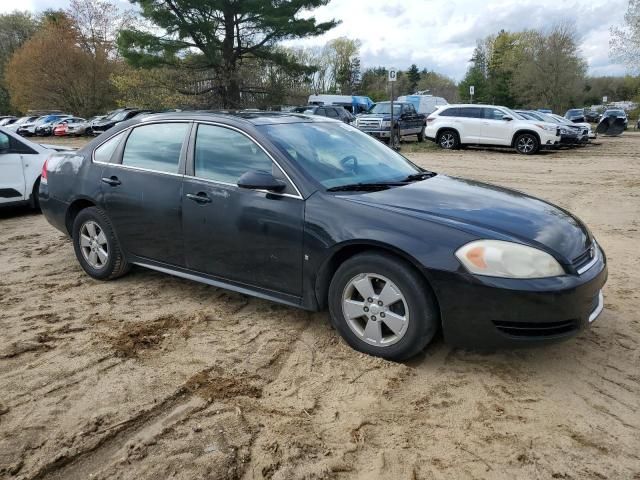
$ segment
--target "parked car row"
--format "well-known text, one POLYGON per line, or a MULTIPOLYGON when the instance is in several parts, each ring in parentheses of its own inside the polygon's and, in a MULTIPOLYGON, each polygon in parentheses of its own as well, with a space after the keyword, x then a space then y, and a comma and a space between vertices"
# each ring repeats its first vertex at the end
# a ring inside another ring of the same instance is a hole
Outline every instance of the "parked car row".
POLYGON ((610 118, 612 119, 619 118, 623 119, 625 131, 628 127, 628 120, 626 112, 620 108, 608 108, 602 114, 594 110, 578 109, 571 109, 566 112, 564 118, 575 123, 585 123, 583 122, 599 123, 604 118, 610 118))
POLYGON ((514 148, 517 153, 528 155, 534 154, 542 150, 583 144, 596 137, 588 123, 575 124, 557 115, 543 113, 539 111, 512 110, 502 106, 470 104, 441 106, 427 118, 425 136, 445 149, 455 149, 469 145, 479 145, 514 148))
POLYGON ((22 136, 28 137, 33 136, 65 136, 98 135, 119 123, 130 119, 142 113, 149 113, 153 111, 134 108, 120 108, 105 115, 97 116, 87 119, 63 113, 52 113, 44 115, 31 115, 20 117, 0 117, 0 125, 22 136))

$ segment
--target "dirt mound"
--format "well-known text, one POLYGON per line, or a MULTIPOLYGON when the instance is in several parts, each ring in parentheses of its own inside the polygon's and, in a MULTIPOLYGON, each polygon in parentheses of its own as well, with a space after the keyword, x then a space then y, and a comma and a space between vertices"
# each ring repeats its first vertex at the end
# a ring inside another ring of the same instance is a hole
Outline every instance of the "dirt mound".
POLYGON ((208 371, 198 373, 190 378, 185 384, 184 389, 189 392, 197 395, 209 401, 218 400, 223 400, 240 396, 244 396, 252 398, 260 398, 262 395, 262 386, 256 385, 260 377, 243 375, 229 376, 208 371))
POLYGON ((114 336, 108 336, 107 338, 116 355, 123 358, 133 358, 138 357, 143 351, 157 349, 169 335, 168 331, 181 329, 183 338, 188 338, 188 329, 184 323, 174 315, 166 315, 149 322, 125 326, 114 336))

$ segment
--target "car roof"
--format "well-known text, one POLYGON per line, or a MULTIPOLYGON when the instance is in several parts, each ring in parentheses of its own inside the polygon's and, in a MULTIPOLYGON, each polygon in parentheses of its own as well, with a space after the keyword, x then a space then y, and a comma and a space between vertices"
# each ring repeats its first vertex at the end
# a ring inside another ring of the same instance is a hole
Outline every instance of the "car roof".
POLYGON ((205 111, 185 111, 181 112, 175 112, 140 114, 133 119, 142 122, 152 121, 188 120, 214 121, 217 120, 223 121, 234 120, 244 122, 253 125, 288 124, 295 123, 328 122, 336 122, 336 120, 328 119, 326 117, 312 116, 302 114, 286 112, 271 112, 267 111, 251 112, 205 111))

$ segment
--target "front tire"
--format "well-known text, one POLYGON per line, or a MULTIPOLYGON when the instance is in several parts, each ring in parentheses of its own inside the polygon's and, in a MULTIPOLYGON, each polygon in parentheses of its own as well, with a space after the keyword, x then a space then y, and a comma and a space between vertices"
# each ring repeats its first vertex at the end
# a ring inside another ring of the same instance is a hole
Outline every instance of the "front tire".
POLYGON ((383 253, 372 252, 357 255, 349 259, 338 268, 330 284, 328 304, 332 323, 346 342, 353 348, 364 353, 396 361, 406 360, 420 352, 432 339, 438 329, 439 319, 435 299, 424 279, 408 264, 394 256, 383 253))
POLYGON ((517 136, 515 140, 514 145, 516 150, 519 154, 528 155, 536 154, 539 151, 540 147, 539 141, 535 135, 527 133, 524 133, 517 136))
POLYGON ((449 150, 454 150, 460 148, 460 141, 457 133, 453 130, 444 130, 439 134, 438 139, 438 143, 442 149, 449 150))
POLYGON ((107 215, 100 209, 96 207, 90 207, 80 211, 74 220, 73 229, 73 241, 76 257, 87 274, 93 278, 100 280, 107 280, 114 279, 123 275, 128 271, 130 266, 126 261, 107 215))
POLYGON ((422 126, 421 130, 420 131, 417 135, 418 142, 424 142, 425 138, 425 126, 422 126))

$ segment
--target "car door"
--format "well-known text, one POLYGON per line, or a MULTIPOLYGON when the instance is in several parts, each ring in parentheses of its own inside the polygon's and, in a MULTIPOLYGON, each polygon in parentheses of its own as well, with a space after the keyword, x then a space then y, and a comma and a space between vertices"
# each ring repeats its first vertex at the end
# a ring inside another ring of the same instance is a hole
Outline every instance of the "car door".
POLYGON ((511 122, 503 119, 506 113, 499 109, 491 107, 483 107, 483 116, 481 140, 479 143, 494 145, 511 145, 512 129, 511 122))
POLYGON ((183 174, 186 155, 186 141, 192 123, 173 121, 139 125, 129 130, 110 163, 105 163, 101 177, 104 208, 114 227, 123 248, 127 254, 179 266, 184 266, 181 212, 183 174))
POLYGON ((462 127, 461 139, 462 143, 482 143, 482 130, 483 126, 482 111, 481 107, 460 107, 458 110, 458 118, 462 127))
POLYGON ((0 131, 0 204, 9 203, 26 200, 27 196, 25 182, 23 163, 21 155, 11 148, 12 140, 10 136, 0 131))
POLYGON ((414 106, 412 104, 408 104, 403 107, 406 120, 407 120, 408 128, 414 133, 420 131, 422 127, 422 121, 418 116, 414 106))
POLYGON ((302 293, 302 245, 304 202, 298 192, 267 152, 246 134, 232 127, 202 123, 193 134, 193 153, 190 157, 184 182, 184 194, 182 212, 186 262, 189 269, 238 283, 275 291, 299 297, 302 293), (251 170, 268 171, 288 184, 281 194, 238 188, 237 183, 238 177, 251 170))

